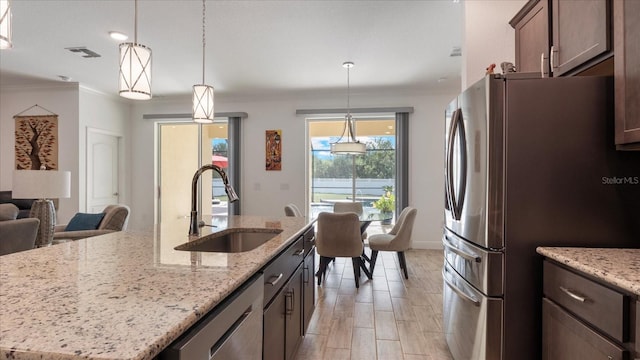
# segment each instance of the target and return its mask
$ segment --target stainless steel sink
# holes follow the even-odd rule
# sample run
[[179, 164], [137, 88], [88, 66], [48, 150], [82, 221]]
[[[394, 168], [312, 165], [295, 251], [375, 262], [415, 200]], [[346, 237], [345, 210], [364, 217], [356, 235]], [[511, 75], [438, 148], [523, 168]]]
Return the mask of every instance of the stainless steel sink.
[[229, 229], [206, 236], [180, 245], [174, 248], [175, 250], [209, 252], [236, 253], [249, 251], [254, 249], [268, 241], [282, 232], [282, 229], [260, 228], [255, 229]]

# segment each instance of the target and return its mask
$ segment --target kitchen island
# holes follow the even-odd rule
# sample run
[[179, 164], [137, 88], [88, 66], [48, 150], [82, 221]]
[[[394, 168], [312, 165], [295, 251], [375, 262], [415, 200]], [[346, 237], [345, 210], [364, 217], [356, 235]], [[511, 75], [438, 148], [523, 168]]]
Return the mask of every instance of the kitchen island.
[[190, 240], [188, 235], [189, 224], [187, 219], [160, 225], [150, 232], [120, 232], [8, 255], [0, 256], [0, 358], [24, 359], [150, 359], [154, 357], [294, 241], [312, 224], [303, 217], [274, 218], [253, 216], [232, 216], [228, 218], [215, 218], [218, 228], [203, 227], [201, 237], [228, 228], [270, 228], [284, 230], [271, 240], [253, 250], [239, 253], [214, 253], [179, 251], [173, 248]]

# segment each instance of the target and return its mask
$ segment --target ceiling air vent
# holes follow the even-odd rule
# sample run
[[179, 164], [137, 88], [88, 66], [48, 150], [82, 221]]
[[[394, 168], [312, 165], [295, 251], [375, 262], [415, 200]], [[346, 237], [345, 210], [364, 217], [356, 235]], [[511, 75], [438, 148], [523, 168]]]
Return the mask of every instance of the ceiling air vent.
[[81, 53], [82, 57], [87, 58], [94, 58], [101, 57], [101, 55], [93, 51], [88, 49], [85, 47], [71, 47], [69, 48], [64, 48], [72, 52], [77, 53]]
[[452, 57], [457, 57], [461, 56], [461, 48], [457, 46], [454, 46], [451, 51], [451, 52], [449, 56]]

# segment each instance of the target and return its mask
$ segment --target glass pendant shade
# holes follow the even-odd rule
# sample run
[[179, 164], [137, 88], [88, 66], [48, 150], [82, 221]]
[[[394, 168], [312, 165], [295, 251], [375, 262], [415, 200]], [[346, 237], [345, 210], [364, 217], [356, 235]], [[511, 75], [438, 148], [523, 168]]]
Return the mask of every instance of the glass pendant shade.
[[11, 30], [12, 32], [11, 21], [11, 16], [12, 18], [11, 9], [11, 0], [0, 0], [0, 49], [7, 49], [12, 47], [12, 37]]
[[119, 86], [119, 94], [123, 97], [136, 100], [147, 100], [152, 98], [151, 89], [151, 61], [152, 57], [151, 49], [143, 45], [132, 43], [122, 43], [120, 46], [120, 63]]
[[193, 85], [193, 121], [199, 123], [212, 123], [214, 119], [214, 87], [207, 85]]

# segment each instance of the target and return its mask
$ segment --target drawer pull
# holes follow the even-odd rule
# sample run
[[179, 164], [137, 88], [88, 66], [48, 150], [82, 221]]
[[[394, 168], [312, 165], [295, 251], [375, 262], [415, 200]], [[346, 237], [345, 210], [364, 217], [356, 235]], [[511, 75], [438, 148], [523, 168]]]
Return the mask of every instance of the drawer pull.
[[[270, 278], [266, 283], [272, 286], [274, 286], [282, 279], [283, 275], [283, 273], [278, 274], [280, 275], [275, 276], [275, 275]], [[272, 279], [274, 280], [271, 280]]]
[[570, 297], [573, 298], [573, 299], [583, 303], [587, 301], [587, 298], [579, 295], [575, 293], [569, 289], [562, 286], [559, 286], [560, 290], [562, 291]]
[[467, 260], [479, 263], [483, 259], [479, 256], [473, 253], [468, 253], [458, 248], [451, 244], [449, 239], [450, 238], [445, 235], [445, 239], [443, 242], [444, 246], [452, 252]]
[[297, 252], [292, 255], [294, 256], [301, 256], [303, 255], [305, 250], [303, 249], [302, 249]]

